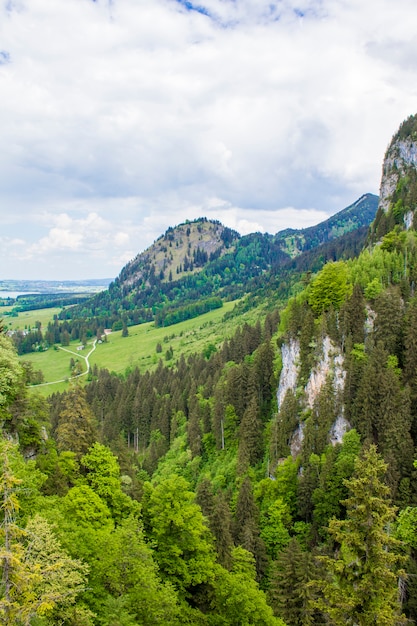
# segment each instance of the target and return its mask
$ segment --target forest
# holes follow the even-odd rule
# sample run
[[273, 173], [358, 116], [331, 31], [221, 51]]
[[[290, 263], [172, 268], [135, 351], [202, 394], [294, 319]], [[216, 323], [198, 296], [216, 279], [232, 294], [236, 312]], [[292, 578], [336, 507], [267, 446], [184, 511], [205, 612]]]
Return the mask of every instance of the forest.
[[[328, 262], [282, 310], [272, 309], [258, 324], [239, 326], [234, 336], [208, 357], [197, 354], [170, 367], [160, 362], [154, 373], [135, 370], [122, 378], [103, 370], [93, 372], [93, 382], [44, 399], [27, 391], [23, 384], [24, 371], [8, 338], [0, 334], [1, 404], [4, 438], [2, 444], [2, 545], [3, 577], [0, 613], [5, 624], [335, 624], [399, 624], [416, 618], [415, 596], [417, 487], [414, 449], [417, 435], [417, 300], [414, 294], [417, 268], [417, 233], [396, 229], [383, 238], [381, 244], [351, 260]], [[326, 339], [343, 356], [346, 380], [342, 391], [333, 384], [331, 372], [309, 407], [302, 393], [321, 358]], [[279, 348], [297, 343], [299, 347], [297, 387], [287, 390], [278, 408], [276, 395], [282, 365]], [[342, 410], [350, 427], [338, 441], [332, 440], [329, 431]], [[303, 436], [298, 452], [294, 453], [294, 432], [302, 426]]]
[[[367, 235], [362, 231], [307, 251], [279, 271], [258, 272], [245, 283], [246, 294], [234, 313], [237, 330], [219, 346], [167, 362], [160, 359], [153, 369], [128, 368], [122, 376], [94, 366], [87, 384], [74, 382], [67, 391], [46, 397], [27, 386], [30, 368], [24, 366], [3, 326], [0, 333], [1, 504], [0, 553], [3, 574], [0, 589], [0, 621], [7, 625], [118, 626], [175, 625], [216, 626], [303, 626], [324, 625], [395, 626], [415, 622], [417, 615], [417, 373], [417, 235], [411, 220], [406, 230], [403, 220], [413, 206], [414, 178], [406, 173], [406, 181], [398, 184], [388, 213], [379, 211]], [[54, 320], [46, 331], [62, 341], [63, 323], [68, 337], [86, 322], [82, 319]], [[188, 301], [170, 310], [167, 296], [162, 324], [193, 313]], [[240, 313], [263, 302], [257, 322], [248, 324]], [[206, 306], [222, 304], [208, 291]], [[166, 295], [170, 282], [158, 282], [158, 289]], [[192, 289], [202, 277], [188, 277]]]

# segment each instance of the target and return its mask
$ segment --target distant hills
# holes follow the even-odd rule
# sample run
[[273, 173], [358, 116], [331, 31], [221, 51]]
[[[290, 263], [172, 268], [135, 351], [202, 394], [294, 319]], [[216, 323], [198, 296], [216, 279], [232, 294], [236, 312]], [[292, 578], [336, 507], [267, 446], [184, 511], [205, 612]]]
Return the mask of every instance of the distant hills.
[[286, 267], [290, 267], [294, 261], [315, 250], [324, 252], [316, 258], [319, 265], [329, 257], [322, 248], [332, 244], [331, 257], [349, 256], [349, 248], [357, 254], [358, 243], [363, 244], [366, 232], [375, 215], [378, 204], [378, 196], [369, 193], [363, 195], [355, 202], [327, 220], [315, 226], [299, 230], [287, 229], [274, 235], [255, 233], [244, 236], [216, 221], [201, 218], [171, 227], [147, 249], [138, 255], [122, 269], [118, 277], [109, 285], [109, 289], [97, 294], [78, 305], [62, 312], [61, 319], [73, 319], [94, 320], [94, 327], [111, 327], [115, 324], [133, 325], [154, 319], [163, 325], [168, 314], [179, 308], [186, 309], [198, 302], [200, 312], [206, 310], [202, 302], [209, 301], [206, 306], [212, 308], [214, 298], [229, 299], [241, 297], [264, 280], [268, 282]]
[[68, 280], [60, 281], [36, 280], [18, 280], [6, 279], [0, 280], [0, 298], [3, 291], [14, 292], [40, 294], [64, 293], [84, 292], [93, 293], [107, 288], [113, 279], [111, 278], [104, 278], [102, 279]]

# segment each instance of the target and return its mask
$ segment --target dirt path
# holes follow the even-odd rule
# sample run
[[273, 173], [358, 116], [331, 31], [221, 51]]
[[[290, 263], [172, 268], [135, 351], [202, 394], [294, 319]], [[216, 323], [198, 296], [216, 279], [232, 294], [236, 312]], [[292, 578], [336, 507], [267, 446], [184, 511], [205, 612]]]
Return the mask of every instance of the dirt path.
[[92, 349], [90, 350], [86, 356], [85, 356], [61, 346], [58, 346], [58, 349], [62, 350], [71, 354], [77, 357], [82, 357], [85, 361], [86, 367], [86, 371], [83, 372], [75, 376], [69, 377], [59, 380], [49, 382], [41, 383], [34, 385], [29, 385], [32, 387], [38, 387], [56, 384], [58, 383], [65, 382], [87, 375], [90, 369], [89, 358], [96, 348], [97, 340], [96, 338], [93, 343]]

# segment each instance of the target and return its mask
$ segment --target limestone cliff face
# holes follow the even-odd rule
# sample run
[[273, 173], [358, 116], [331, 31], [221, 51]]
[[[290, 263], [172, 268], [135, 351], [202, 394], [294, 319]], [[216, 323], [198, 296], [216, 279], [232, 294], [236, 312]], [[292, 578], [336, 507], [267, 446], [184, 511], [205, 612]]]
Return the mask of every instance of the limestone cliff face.
[[[379, 198], [379, 206], [384, 212], [388, 212], [391, 207], [398, 199], [399, 182], [409, 176], [411, 171], [414, 175], [417, 170], [417, 115], [408, 118], [400, 127], [398, 131], [394, 136], [386, 152], [383, 164]], [[411, 226], [413, 212], [417, 209], [417, 205], [413, 202], [404, 215], [404, 222], [407, 228]]]
[[[343, 392], [345, 380], [345, 371], [343, 365], [343, 357], [329, 337], [325, 336], [322, 341], [321, 350], [321, 355], [311, 372], [308, 380], [303, 390], [298, 390], [302, 394], [304, 409], [311, 409], [319, 393], [327, 381], [331, 379], [335, 393], [339, 395]], [[288, 343], [283, 344], [281, 349], [282, 359], [282, 367], [277, 394], [278, 409], [280, 408], [288, 390], [296, 392], [298, 384], [300, 349], [299, 342], [293, 339]], [[341, 442], [344, 433], [351, 427], [341, 412], [332, 426], [329, 433], [329, 441], [333, 443]], [[300, 421], [293, 435], [291, 442], [291, 452], [294, 457], [300, 452], [304, 436], [304, 423]]]
[[299, 340], [292, 340], [288, 343], [284, 343], [281, 348], [282, 366], [277, 394], [277, 399], [278, 409], [280, 408], [287, 392], [290, 390], [295, 392], [297, 385], [297, 381], [299, 370], [300, 347]]
[[324, 336], [322, 346], [322, 356], [315, 368], [311, 371], [309, 379], [305, 388], [307, 407], [312, 408], [317, 396], [330, 376], [333, 383], [333, 387], [336, 393], [341, 393], [344, 387], [345, 373], [343, 366], [343, 358], [339, 351], [337, 350], [328, 336]]

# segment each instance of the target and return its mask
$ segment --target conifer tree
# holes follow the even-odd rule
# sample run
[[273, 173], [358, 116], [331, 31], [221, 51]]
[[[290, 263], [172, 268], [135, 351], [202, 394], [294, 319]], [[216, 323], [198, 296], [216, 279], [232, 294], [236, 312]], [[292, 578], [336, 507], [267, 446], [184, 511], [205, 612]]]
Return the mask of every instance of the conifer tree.
[[346, 301], [342, 307], [340, 313], [340, 322], [344, 343], [348, 337], [350, 337], [352, 345], [356, 343], [364, 343], [364, 326], [366, 317], [365, 308], [365, 300], [359, 283], [355, 283], [352, 294]]
[[95, 417], [87, 403], [85, 390], [79, 387], [75, 387], [66, 393], [63, 399], [63, 404], [59, 414], [58, 423], [56, 434], [57, 445], [59, 450], [70, 450], [76, 453], [79, 457], [86, 453], [97, 437], [97, 427]]
[[210, 522], [210, 528], [215, 538], [215, 545], [218, 557], [218, 562], [227, 569], [230, 569], [232, 562], [232, 551], [233, 547], [232, 528], [232, 518], [230, 508], [224, 495], [221, 491], [214, 497], [214, 507]]
[[381, 342], [389, 354], [400, 356], [400, 352], [402, 340], [401, 333], [402, 329], [403, 307], [402, 300], [398, 288], [392, 287], [384, 291], [376, 298], [375, 307], [377, 314], [374, 327], [374, 335], [376, 343]]
[[259, 417], [259, 412], [256, 398], [254, 396], [245, 412], [240, 425], [239, 434], [238, 468], [241, 473], [245, 472], [249, 466], [254, 466], [262, 459], [263, 451], [263, 434], [262, 423]]
[[287, 626], [309, 626], [313, 623], [312, 618], [312, 611], [310, 603], [312, 591], [308, 584], [311, 578], [313, 565], [311, 553], [302, 551], [300, 544], [296, 538], [292, 538], [288, 546], [283, 549], [273, 566], [268, 597], [275, 614], [283, 618]]
[[236, 506], [234, 530], [234, 537], [235, 543], [240, 545], [248, 551], [252, 553], [255, 559], [257, 573], [260, 578], [265, 571], [266, 567], [266, 552], [265, 545], [259, 534], [259, 511], [254, 499], [252, 485], [250, 478], [246, 476], [239, 490]]
[[375, 445], [371, 445], [355, 463], [355, 473], [346, 483], [350, 495], [343, 503], [346, 507], [346, 519], [342, 520], [332, 519], [329, 525], [329, 533], [340, 547], [333, 557], [319, 557], [327, 571], [327, 577], [316, 582], [323, 595], [314, 603], [334, 626], [356, 625], [361, 626], [392, 626], [405, 623], [401, 610], [398, 592], [398, 577], [404, 575], [401, 565], [402, 560], [398, 553], [399, 542], [391, 535], [391, 527], [396, 511], [389, 499], [389, 489], [383, 481], [387, 466], [378, 454]]
[[404, 365], [403, 374], [404, 380], [410, 387], [411, 412], [412, 418], [412, 432], [415, 439], [417, 435], [417, 300], [413, 299], [409, 304], [405, 318], [404, 331], [403, 335], [404, 339]]

